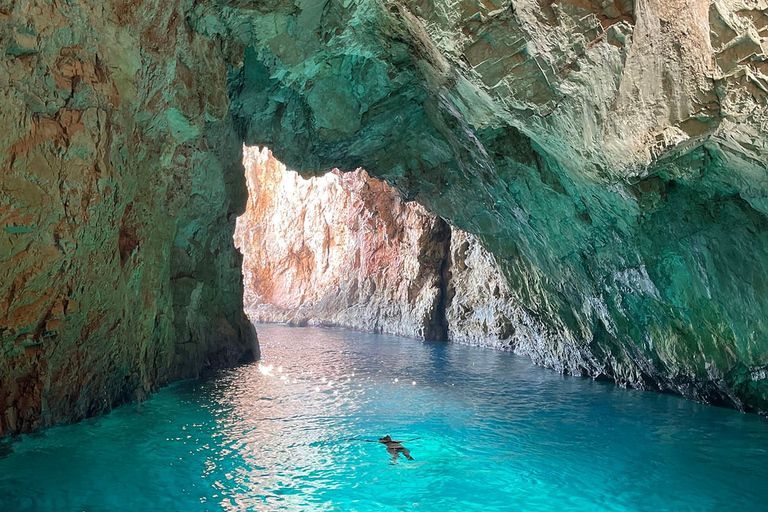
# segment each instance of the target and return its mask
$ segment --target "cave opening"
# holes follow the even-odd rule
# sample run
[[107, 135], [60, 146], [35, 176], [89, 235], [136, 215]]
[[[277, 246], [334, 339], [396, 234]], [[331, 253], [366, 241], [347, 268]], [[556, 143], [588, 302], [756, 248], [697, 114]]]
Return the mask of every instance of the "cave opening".
[[450, 304], [451, 228], [444, 220], [416, 203], [403, 201], [397, 191], [386, 183], [370, 176], [362, 169], [346, 172], [335, 169], [325, 174], [306, 178], [285, 167], [267, 147], [243, 147], [243, 159], [249, 196], [245, 213], [238, 218], [234, 239], [243, 256], [244, 306], [247, 315], [255, 322], [343, 327], [375, 333], [389, 333], [427, 340], [446, 341], [449, 337], [446, 306]]
[[404, 200], [396, 189], [362, 169], [346, 172], [336, 169], [307, 178], [285, 167], [267, 147], [243, 146], [243, 162], [249, 199], [244, 213], [238, 218], [233, 241], [243, 256], [244, 311], [254, 323], [281, 323], [297, 326], [329, 326], [436, 341], [451, 341], [513, 350], [530, 345], [538, 334], [535, 323], [510, 291], [496, 259], [475, 236], [456, 228], [418, 203]]

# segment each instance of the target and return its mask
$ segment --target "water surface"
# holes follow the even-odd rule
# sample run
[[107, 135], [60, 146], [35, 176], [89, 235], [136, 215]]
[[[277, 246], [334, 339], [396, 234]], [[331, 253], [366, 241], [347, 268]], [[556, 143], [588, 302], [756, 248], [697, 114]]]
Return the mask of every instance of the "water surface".
[[[145, 403], [123, 407], [107, 416], [26, 436], [0, 446], [0, 511], [348, 511], [639, 511], [764, 510], [768, 499], [768, 421], [760, 417], [696, 404], [674, 396], [619, 389], [610, 384], [562, 376], [532, 365], [527, 359], [494, 350], [329, 329], [259, 326], [264, 361], [219, 373], [207, 380], [182, 382], [165, 389]], [[374, 439], [387, 434], [399, 439], [422, 438], [406, 444], [416, 461], [392, 461], [382, 445], [346, 440], [352, 437]]]

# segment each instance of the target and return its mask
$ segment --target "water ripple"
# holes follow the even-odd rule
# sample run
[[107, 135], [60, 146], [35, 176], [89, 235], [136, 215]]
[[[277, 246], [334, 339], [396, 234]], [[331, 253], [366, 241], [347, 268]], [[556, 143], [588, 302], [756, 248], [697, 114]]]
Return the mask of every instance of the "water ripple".
[[[671, 396], [622, 390], [607, 384], [560, 376], [507, 353], [448, 344], [433, 343], [329, 329], [302, 329], [260, 326], [264, 361], [221, 373], [207, 380], [185, 382], [167, 388], [145, 403], [121, 408], [108, 416], [20, 438], [2, 447], [13, 452], [0, 460], [0, 510], [63, 511], [161, 510], [166, 511], [414, 511], [599, 510], [613, 511], [700, 510], [755, 510], [768, 501], [767, 475], [768, 423], [762, 418], [696, 404]], [[382, 445], [348, 440], [386, 435], [403, 439], [421, 437], [407, 444], [415, 460], [392, 462]]]

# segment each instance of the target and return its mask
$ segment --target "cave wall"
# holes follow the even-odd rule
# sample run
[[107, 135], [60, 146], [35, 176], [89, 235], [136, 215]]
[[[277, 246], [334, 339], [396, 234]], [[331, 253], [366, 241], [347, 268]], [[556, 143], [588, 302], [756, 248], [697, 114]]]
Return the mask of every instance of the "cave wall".
[[[222, 33], [243, 46], [242, 66], [234, 66], [228, 85], [235, 125], [247, 143], [266, 143], [287, 166], [308, 173], [362, 167], [465, 231], [476, 234], [495, 256], [506, 277], [512, 297], [547, 328], [537, 343], [544, 363], [571, 373], [612, 379], [622, 385], [675, 392], [703, 401], [764, 412], [768, 409], [766, 315], [768, 311], [766, 193], [766, 1], [708, 1], [645, 0], [633, 2], [419, 1], [292, 2], [276, 0], [258, 4], [230, 2], [219, 11]], [[190, 21], [207, 19], [215, 10], [199, 7]]]
[[245, 148], [244, 162], [249, 192], [249, 200], [245, 213], [238, 219], [234, 242], [244, 255], [243, 270], [245, 287], [244, 304], [250, 318], [258, 322], [277, 322], [299, 325], [339, 326], [371, 332], [396, 334], [424, 339], [444, 340], [448, 337], [445, 319], [446, 281], [450, 257], [451, 227], [416, 203], [404, 203], [395, 189], [380, 181], [370, 178], [363, 169], [341, 174], [338, 169], [320, 177], [304, 179], [275, 159], [267, 148]]
[[557, 333], [552, 331], [515, 299], [494, 256], [487, 251], [477, 237], [450, 225], [415, 202], [404, 202], [394, 188], [360, 170], [343, 173], [336, 169], [323, 176], [303, 178], [277, 160], [267, 148], [249, 147], [244, 148], [244, 162], [249, 198], [245, 213], [238, 218], [234, 242], [243, 254], [244, 304], [247, 315], [256, 322], [273, 322], [300, 325], [338, 326], [371, 332], [396, 334], [422, 339], [441, 340], [514, 351], [562, 371], [579, 354], [567, 353], [571, 345]]
[[546, 363], [572, 373], [608, 377], [623, 385], [677, 392], [704, 401], [764, 412], [768, 407], [766, 165], [766, 0], [645, 0], [611, 2], [472, 0], [227, 0], [55, 1], [1, 0], [0, 5], [0, 162], [0, 403], [2, 432], [23, 431], [104, 411], [172, 379], [195, 374], [201, 366], [234, 362], [251, 352], [255, 338], [240, 309], [239, 258], [229, 238], [245, 201], [239, 144], [268, 144], [289, 167], [305, 172], [363, 167], [463, 230], [476, 234], [503, 270], [511, 296], [547, 328], [537, 343], [551, 358]]
[[231, 241], [236, 215], [244, 209], [246, 198], [240, 147], [228, 109], [225, 60], [221, 43], [191, 30], [184, 19], [191, 2], [168, 1], [140, 2], [52, 2], [0, 1], [0, 251], [0, 434], [26, 431], [102, 413], [127, 400], [141, 398], [165, 382], [197, 375], [204, 367], [232, 364], [251, 357], [258, 348], [253, 328], [242, 313], [240, 258]]

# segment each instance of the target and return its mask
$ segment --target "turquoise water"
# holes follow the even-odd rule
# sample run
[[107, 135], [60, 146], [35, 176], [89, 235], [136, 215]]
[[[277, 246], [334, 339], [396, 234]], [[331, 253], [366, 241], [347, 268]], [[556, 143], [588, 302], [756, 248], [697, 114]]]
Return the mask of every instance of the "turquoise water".
[[[22, 437], [0, 446], [0, 511], [360, 511], [662, 511], [765, 510], [768, 499], [768, 421], [760, 417], [696, 404], [673, 396], [625, 390], [586, 379], [568, 378], [532, 365], [527, 359], [493, 350], [328, 329], [259, 326], [264, 361], [223, 372], [207, 380], [180, 383], [163, 390], [145, 403], [123, 407], [107, 416]], [[392, 462], [383, 445], [345, 440], [351, 437], [374, 439], [387, 434], [397, 439], [422, 437], [406, 444], [415, 459]]]

